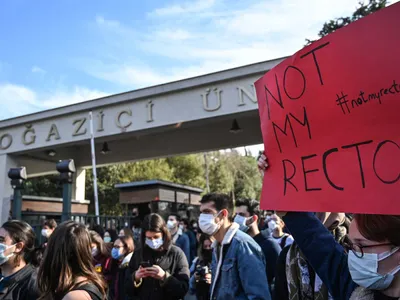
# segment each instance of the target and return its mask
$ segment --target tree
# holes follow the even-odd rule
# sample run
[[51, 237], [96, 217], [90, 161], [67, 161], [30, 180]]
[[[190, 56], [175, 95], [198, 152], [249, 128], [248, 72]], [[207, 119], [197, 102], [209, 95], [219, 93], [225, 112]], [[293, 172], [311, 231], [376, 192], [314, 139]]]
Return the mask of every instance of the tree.
[[60, 198], [62, 197], [62, 189], [59, 183], [59, 175], [48, 175], [43, 177], [29, 178], [26, 182], [24, 188], [24, 195], [33, 195], [46, 197], [47, 196], [55, 197]]
[[[362, 2], [359, 3], [359, 7], [356, 10], [351, 16], [347, 17], [343, 17], [334, 19], [324, 23], [323, 27], [317, 35], [321, 38], [329, 34], [334, 32], [339, 29], [359, 19], [377, 11], [387, 6], [388, 2], [387, 0], [369, 0], [369, 4], [365, 4]], [[306, 38], [307, 44], [311, 44], [313, 41]]]
[[179, 156], [167, 158], [167, 162], [172, 171], [173, 175], [172, 181], [176, 183], [187, 185], [195, 187], [205, 188], [206, 183], [205, 180], [205, 173], [204, 160], [202, 155], [198, 154], [193, 154], [189, 155]]
[[[110, 215], [123, 215], [123, 208], [119, 202], [119, 191], [115, 187], [116, 184], [155, 179], [165, 180], [170, 181], [173, 177], [172, 171], [166, 160], [167, 159], [157, 159], [153, 160], [150, 160], [114, 165], [106, 167], [97, 168], [97, 175], [98, 195], [101, 214]], [[94, 197], [93, 181], [92, 172], [88, 172], [88, 176], [86, 178], [86, 198], [91, 201], [91, 209], [93, 209]]]

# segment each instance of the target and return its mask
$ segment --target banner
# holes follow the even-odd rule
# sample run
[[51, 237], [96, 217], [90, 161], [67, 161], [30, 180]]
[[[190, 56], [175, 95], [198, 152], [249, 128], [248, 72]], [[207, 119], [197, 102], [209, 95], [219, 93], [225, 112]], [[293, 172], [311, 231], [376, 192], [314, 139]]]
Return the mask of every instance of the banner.
[[264, 177], [261, 205], [262, 209], [271, 209], [283, 211], [342, 212], [381, 214], [400, 214], [400, 40], [399, 36], [400, 20], [400, 2], [351, 24], [323, 38], [304, 48], [272, 69], [255, 84], [259, 106], [262, 134], [270, 167]]

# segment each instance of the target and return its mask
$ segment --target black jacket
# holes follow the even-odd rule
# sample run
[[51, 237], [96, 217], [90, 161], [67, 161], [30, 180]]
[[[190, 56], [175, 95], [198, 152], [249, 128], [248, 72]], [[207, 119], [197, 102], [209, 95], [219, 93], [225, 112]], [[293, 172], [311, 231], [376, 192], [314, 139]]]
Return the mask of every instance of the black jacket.
[[266, 271], [268, 282], [271, 288], [275, 275], [275, 269], [281, 249], [279, 245], [268, 233], [264, 232], [260, 232], [259, 234], [253, 237], [253, 238], [261, 248], [264, 254], [266, 261]]
[[125, 281], [127, 280], [126, 276], [129, 276], [128, 267], [129, 266], [119, 266], [116, 277], [116, 284], [115, 291], [116, 295], [114, 296], [114, 300], [132, 300], [133, 298], [129, 295], [126, 294], [125, 285]]
[[[129, 266], [129, 271], [126, 275], [125, 287], [128, 295], [132, 296], [135, 299], [168, 300], [174, 300], [183, 299], [188, 291], [189, 277], [189, 269], [186, 257], [182, 250], [176, 246], [172, 246], [166, 251], [159, 252], [153, 250], [146, 246], [140, 251], [136, 251]], [[139, 265], [141, 261], [150, 261], [151, 265], [159, 265], [162, 269], [168, 273], [167, 279], [163, 282], [152, 278], [144, 278], [141, 285], [137, 288], [134, 286], [132, 276], [135, 271], [139, 269]]]
[[275, 284], [273, 299], [280, 300], [289, 300], [289, 296], [287, 279], [286, 272], [286, 259], [290, 248], [289, 246], [284, 248], [280, 254], [276, 265]]
[[9, 277], [5, 277], [1, 280], [0, 285], [0, 300], [36, 300], [39, 296], [39, 291], [37, 287], [37, 271], [32, 265], [28, 264], [22, 269]]

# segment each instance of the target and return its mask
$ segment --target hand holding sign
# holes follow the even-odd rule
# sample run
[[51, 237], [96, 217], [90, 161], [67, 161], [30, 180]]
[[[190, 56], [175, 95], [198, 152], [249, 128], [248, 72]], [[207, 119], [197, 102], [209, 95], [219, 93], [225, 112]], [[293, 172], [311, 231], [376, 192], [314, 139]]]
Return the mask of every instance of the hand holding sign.
[[349, 25], [303, 49], [270, 71], [256, 83], [257, 94], [263, 137], [270, 164], [270, 168], [264, 179], [261, 208], [288, 211], [340, 211], [383, 214], [400, 214], [398, 199], [400, 192], [400, 116], [400, 73], [398, 69], [400, 58], [397, 50], [400, 44], [396, 37], [400, 22], [400, 2]]

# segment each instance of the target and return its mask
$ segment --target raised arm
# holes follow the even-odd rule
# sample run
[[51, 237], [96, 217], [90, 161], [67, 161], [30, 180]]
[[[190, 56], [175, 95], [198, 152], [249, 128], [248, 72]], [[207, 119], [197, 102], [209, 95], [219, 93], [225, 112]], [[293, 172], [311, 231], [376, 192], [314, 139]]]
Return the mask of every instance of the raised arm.
[[347, 261], [347, 255], [342, 246], [335, 241], [333, 236], [317, 218], [311, 213], [299, 213], [289, 212], [282, 218], [297, 244], [313, 268], [327, 287], [330, 293], [334, 299], [349, 299], [351, 294], [357, 286], [352, 280], [349, 271]]

